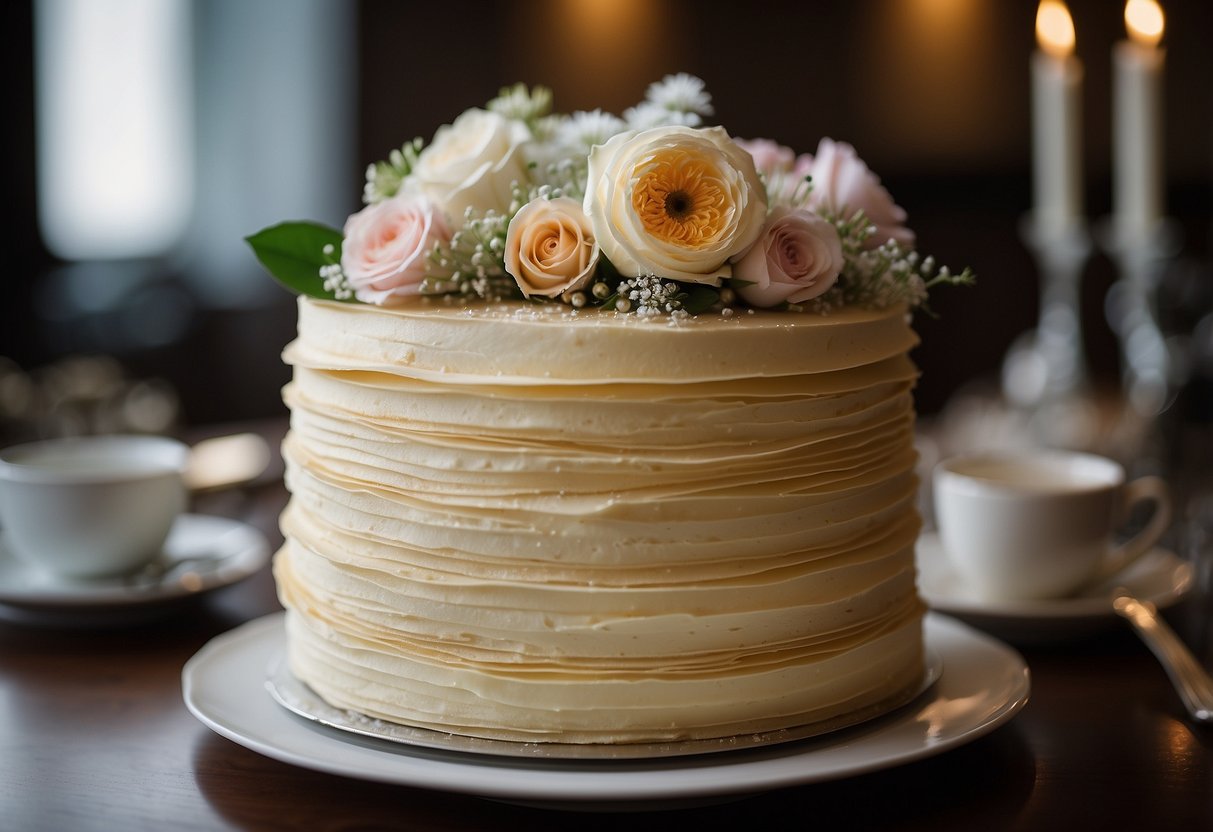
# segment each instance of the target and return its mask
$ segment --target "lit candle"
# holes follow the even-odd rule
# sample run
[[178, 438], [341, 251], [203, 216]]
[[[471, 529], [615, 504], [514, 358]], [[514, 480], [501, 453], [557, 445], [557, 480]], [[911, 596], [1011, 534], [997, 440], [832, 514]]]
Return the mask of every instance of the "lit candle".
[[1164, 16], [1156, 0], [1128, 0], [1125, 6], [1125, 22], [1130, 39], [1116, 43], [1113, 55], [1114, 79], [1113, 123], [1114, 177], [1113, 207], [1117, 230], [1124, 237], [1137, 237], [1147, 232], [1162, 216], [1161, 84], [1165, 51], [1158, 46], [1164, 31]]
[[1036, 33], [1039, 48], [1031, 60], [1032, 96], [1033, 176], [1036, 224], [1044, 230], [1071, 225], [1083, 212], [1081, 167], [1079, 147], [1080, 135], [1081, 92], [1083, 71], [1081, 63], [1074, 55], [1075, 31], [1069, 11], [1062, 0], [1041, 0], [1036, 19]]

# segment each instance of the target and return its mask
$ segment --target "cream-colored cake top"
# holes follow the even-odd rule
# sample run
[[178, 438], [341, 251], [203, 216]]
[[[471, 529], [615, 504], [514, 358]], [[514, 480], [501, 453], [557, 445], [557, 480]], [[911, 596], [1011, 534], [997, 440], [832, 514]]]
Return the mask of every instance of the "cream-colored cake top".
[[549, 385], [596, 385], [626, 382], [681, 384], [752, 378], [773, 378], [834, 371], [869, 365], [904, 354], [918, 342], [903, 307], [878, 311], [849, 307], [828, 315], [769, 311], [725, 317], [715, 313], [678, 319], [652, 319], [601, 310], [572, 310], [565, 306], [511, 302], [455, 306], [424, 298], [390, 308], [299, 298], [299, 329], [306, 335], [288, 347], [285, 360], [296, 366], [354, 370], [363, 369], [452, 384]]

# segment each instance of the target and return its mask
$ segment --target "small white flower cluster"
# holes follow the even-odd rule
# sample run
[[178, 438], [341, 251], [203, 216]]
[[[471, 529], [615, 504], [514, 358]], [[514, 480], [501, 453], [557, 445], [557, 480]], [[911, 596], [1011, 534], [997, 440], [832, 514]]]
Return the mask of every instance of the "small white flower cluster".
[[682, 309], [682, 294], [677, 284], [670, 281], [664, 281], [656, 275], [642, 275], [638, 277], [623, 280], [617, 288], [618, 300], [615, 307], [620, 311], [633, 311], [641, 317], [673, 313]]
[[583, 111], [576, 112], [561, 122], [555, 133], [555, 139], [563, 147], [586, 156], [594, 146], [603, 144], [613, 136], [627, 129], [627, 124], [616, 115], [598, 109], [589, 112]]
[[509, 95], [495, 100], [499, 112], [513, 111], [534, 113], [532, 117], [524, 119], [531, 129], [534, 141], [528, 152], [536, 180], [558, 186], [570, 197], [579, 198], [586, 192], [587, 158], [593, 147], [603, 145], [614, 136], [627, 131], [675, 125], [698, 127], [715, 112], [703, 81], [686, 73], [670, 75], [648, 87], [644, 101], [626, 111], [623, 118], [600, 109], [580, 111], [567, 115], [548, 115], [547, 110], [538, 110], [539, 104], [551, 106], [550, 92], [527, 107], [523, 101], [535, 101], [535, 93], [528, 99], [524, 88], [516, 87]]
[[646, 93], [645, 101], [626, 111], [624, 117], [630, 129], [649, 129], [660, 126], [675, 125], [698, 127], [703, 123], [703, 118], [714, 114], [710, 96], [702, 80], [685, 72], [667, 76], [662, 81], [651, 84]]
[[331, 293], [336, 300], [350, 300], [354, 294], [353, 289], [340, 264], [329, 264], [320, 267], [319, 271], [324, 291]]
[[335, 260], [336, 251], [334, 245], [327, 244], [322, 248], [322, 253], [327, 262], [318, 269], [324, 291], [331, 293], [336, 300], [348, 300], [354, 298], [354, 290], [340, 263]]
[[455, 258], [452, 264], [457, 270], [451, 277], [458, 282], [461, 276], [482, 278], [504, 271], [502, 261], [508, 217], [489, 210], [483, 217], [468, 216], [463, 227], [453, 234], [450, 244], [450, 253]]
[[860, 214], [846, 222], [835, 222], [844, 246], [844, 275], [846, 279], [811, 306], [814, 311], [823, 312], [845, 305], [857, 305], [882, 310], [903, 303], [912, 308], [925, 307], [931, 288], [937, 285], [970, 285], [975, 281], [971, 270], [966, 269], [960, 274], [953, 274], [947, 266], [938, 267], [932, 256], [922, 257], [917, 251], [904, 249], [897, 241], [890, 239], [875, 248], [863, 249], [863, 243], [875, 230]]
[[363, 198], [364, 203], [370, 205], [392, 197], [397, 194], [404, 179], [411, 171], [416, 162], [423, 145], [422, 139], [416, 138], [406, 143], [400, 149], [391, 151], [387, 160], [371, 164], [367, 167]]
[[429, 259], [435, 273], [450, 276], [440, 279], [427, 278], [422, 285], [423, 294], [453, 292], [488, 299], [498, 299], [509, 296], [514, 281], [505, 273], [503, 262], [506, 232], [510, 217], [518, 209], [512, 205], [510, 216], [491, 211], [479, 217], [469, 210], [460, 229], [454, 233], [447, 246], [437, 246], [430, 252]]
[[553, 100], [552, 92], [548, 87], [539, 86], [529, 89], [524, 83], [518, 83], [511, 87], [501, 88], [498, 96], [487, 103], [487, 109], [508, 118], [530, 123], [538, 121], [551, 111]]
[[340, 264], [327, 264], [319, 268], [319, 274], [322, 280], [323, 291], [330, 293], [335, 300], [349, 300], [353, 298], [354, 292], [352, 287]]
[[564, 190], [558, 186], [547, 184], [543, 184], [524, 194], [520, 188], [515, 188], [513, 201], [510, 206], [510, 216], [514, 215], [527, 203], [537, 199], [550, 200], [569, 195]]
[[847, 299], [872, 308], [883, 309], [904, 302], [913, 307], [926, 300], [927, 294], [924, 279], [918, 268], [931, 269], [934, 264], [930, 256], [920, 263], [917, 252], [904, 252], [895, 241], [890, 240], [877, 248], [859, 253], [851, 263], [851, 288]]

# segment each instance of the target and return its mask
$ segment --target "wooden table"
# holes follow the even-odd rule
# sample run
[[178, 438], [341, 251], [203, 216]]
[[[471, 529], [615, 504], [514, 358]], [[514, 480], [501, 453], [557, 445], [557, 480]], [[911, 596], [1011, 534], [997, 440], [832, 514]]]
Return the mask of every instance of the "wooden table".
[[[1189, 723], [1162, 669], [1125, 625], [1080, 642], [1021, 648], [1032, 672], [1032, 701], [1011, 723], [972, 743], [944, 754], [875, 773], [669, 812], [574, 813], [498, 803], [462, 795], [378, 784], [305, 770], [261, 756], [213, 733], [190, 715], [181, 700], [181, 666], [212, 637], [279, 608], [268, 569], [147, 626], [122, 629], [71, 630], [0, 624], [0, 830], [109, 831], [121, 830], [300, 829], [653, 829], [877, 828], [989, 830], [1006, 828], [1084, 830], [1136, 825], [1153, 830], [1213, 829], [1213, 728]], [[196, 510], [244, 519], [260, 528], [276, 545], [281, 539], [275, 524], [286, 494], [273, 476], [250, 492], [212, 495]], [[1209, 666], [1213, 666], [1213, 605], [1205, 586], [1168, 615]]]

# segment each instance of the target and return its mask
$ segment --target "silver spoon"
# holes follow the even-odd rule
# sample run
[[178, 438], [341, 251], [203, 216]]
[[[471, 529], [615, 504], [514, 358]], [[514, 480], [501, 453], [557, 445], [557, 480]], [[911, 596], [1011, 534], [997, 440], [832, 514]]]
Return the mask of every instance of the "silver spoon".
[[1158, 612], [1152, 604], [1136, 599], [1123, 588], [1118, 588], [1113, 595], [1113, 606], [1116, 612], [1128, 620], [1163, 666], [1191, 717], [1198, 722], [1213, 722], [1213, 680]]

